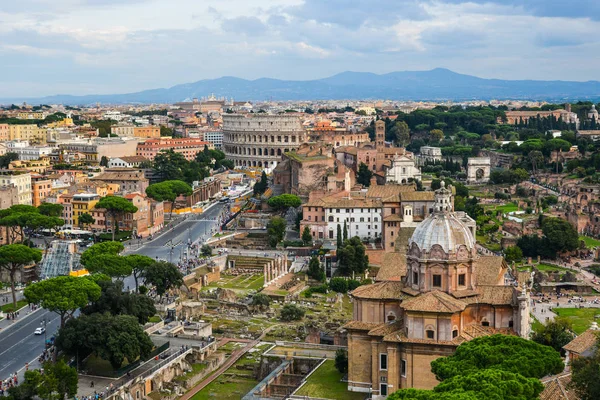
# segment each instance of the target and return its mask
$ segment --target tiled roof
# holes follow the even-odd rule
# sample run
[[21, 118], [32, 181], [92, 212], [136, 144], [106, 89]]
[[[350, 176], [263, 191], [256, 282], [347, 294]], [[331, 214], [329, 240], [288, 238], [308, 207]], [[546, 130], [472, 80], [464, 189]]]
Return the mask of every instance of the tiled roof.
[[482, 256], [475, 262], [475, 275], [477, 285], [496, 285], [501, 282], [503, 282], [503, 278], [505, 271], [505, 262], [502, 256]]
[[403, 321], [401, 320], [397, 320], [396, 322], [384, 324], [378, 327], [371, 330], [367, 333], [371, 336], [384, 336], [393, 332], [395, 332], [401, 329], [403, 325]]
[[392, 221], [402, 221], [402, 219], [400, 215], [398, 214], [392, 214], [383, 218], [383, 220], [387, 222]]
[[467, 304], [466, 303], [451, 296], [444, 292], [439, 291], [435, 291], [427, 292], [405, 301], [401, 303], [401, 307], [407, 311], [437, 312], [440, 313], [454, 313], [462, 311], [466, 308]]
[[571, 376], [570, 372], [565, 374], [558, 375], [542, 380], [545, 388], [539, 395], [539, 400], [577, 400], [580, 398], [573, 389], [569, 388], [569, 385], [571, 381]]
[[434, 192], [430, 191], [416, 191], [414, 192], [404, 192], [400, 194], [401, 201], [434, 201]]
[[369, 331], [385, 324], [370, 323], [366, 322], [358, 321], [350, 321], [343, 326], [343, 328], [347, 329], [358, 330]]
[[127, 163], [140, 163], [145, 161], [149, 161], [148, 159], [142, 156], [124, 156], [122, 157], [116, 157], [119, 159]]
[[357, 298], [364, 299], [393, 300], [399, 300], [403, 297], [401, 291], [403, 284], [397, 281], [387, 281], [361, 286], [351, 292], [352, 296]]
[[465, 326], [460, 336], [467, 341], [479, 337], [487, 336], [495, 334], [514, 335], [516, 334], [512, 329], [508, 328], [499, 328], [487, 327], [474, 323], [469, 325]]
[[384, 343], [385, 342], [414, 343], [415, 344], [427, 344], [444, 345], [457, 346], [466, 341], [460, 336], [459, 336], [450, 341], [443, 340], [427, 339], [412, 338], [408, 338], [402, 330], [398, 330], [388, 334], [383, 338]]
[[402, 253], [394, 252], [389, 253], [385, 253], [379, 270], [375, 279], [377, 281], [400, 281], [402, 277], [406, 275], [406, 255]]
[[417, 187], [413, 184], [406, 185], [390, 184], [385, 185], [378, 185], [370, 186], [367, 191], [367, 197], [374, 198], [380, 198], [384, 200], [393, 196], [397, 196], [401, 193], [410, 192], [415, 192]]
[[125, 171], [127, 170], [114, 171], [106, 170], [106, 172], [102, 173], [97, 176], [91, 178], [91, 180], [119, 180], [123, 181], [127, 180], [134, 181], [138, 181], [144, 178], [144, 175], [138, 170], [133, 170]]
[[515, 289], [513, 286], [486, 286], [482, 285], [477, 287], [479, 294], [476, 301], [479, 303], [494, 305], [511, 305], [513, 302], [513, 297]]
[[599, 331], [588, 329], [580, 335], [576, 337], [570, 342], [563, 347], [564, 350], [578, 354], [582, 354], [590, 349], [595, 346], [597, 346], [598, 340]]

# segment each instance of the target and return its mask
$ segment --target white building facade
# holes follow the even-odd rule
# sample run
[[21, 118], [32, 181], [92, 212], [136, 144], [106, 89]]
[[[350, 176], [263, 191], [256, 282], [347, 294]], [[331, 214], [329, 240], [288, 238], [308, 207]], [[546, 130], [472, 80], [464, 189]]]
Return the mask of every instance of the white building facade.
[[359, 200], [340, 200], [339, 208], [331, 205], [325, 209], [325, 219], [327, 223], [327, 238], [335, 240], [337, 236], [337, 226], [339, 225], [343, 232], [344, 223], [346, 223], [348, 237], [352, 237], [357, 236], [363, 240], [373, 240], [381, 237], [383, 227], [382, 216], [382, 206], [379, 202]]

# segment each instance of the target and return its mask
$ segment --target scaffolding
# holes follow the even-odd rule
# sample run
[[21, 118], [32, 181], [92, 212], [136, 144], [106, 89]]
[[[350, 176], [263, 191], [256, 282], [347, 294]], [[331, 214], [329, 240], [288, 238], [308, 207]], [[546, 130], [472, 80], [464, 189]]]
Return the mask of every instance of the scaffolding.
[[71, 271], [78, 269], [80, 256], [77, 250], [79, 240], [57, 240], [52, 242], [51, 247], [46, 254], [41, 263], [41, 278], [44, 279], [64, 275], [69, 275]]

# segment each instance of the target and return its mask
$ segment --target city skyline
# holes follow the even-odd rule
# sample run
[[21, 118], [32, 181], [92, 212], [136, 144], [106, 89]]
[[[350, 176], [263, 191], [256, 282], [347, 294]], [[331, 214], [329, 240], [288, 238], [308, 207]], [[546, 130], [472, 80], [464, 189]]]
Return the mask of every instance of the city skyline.
[[[579, 1], [566, 5], [556, 2], [529, 1], [525, 4], [493, 1], [478, 4], [459, 0], [373, 3], [330, 1], [326, 2], [287, 0], [219, 3], [215, 1], [195, 2], [187, 0], [172, 1], [135, 0], [122, 4], [113, 0], [72, 0], [55, 2], [27, 0], [18, 3], [4, 4], [0, 10], [0, 53], [5, 61], [0, 68], [3, 97], [35, 97], [66, 93], [74, 95], [124, 93], [231, 75], [246, 79], [265, 77], [292, 80], [316, 79], [351, 70], [379, 73], [409, 70], [425, 70], [441, 67], [484, 78], [586, 81], [598, 79], [594, 69], [600, 60], [600, 43], [595, 34], [600, 28], [600, 6], [590, 1]], [[585, 55], [586, 62], [574, 62]]]

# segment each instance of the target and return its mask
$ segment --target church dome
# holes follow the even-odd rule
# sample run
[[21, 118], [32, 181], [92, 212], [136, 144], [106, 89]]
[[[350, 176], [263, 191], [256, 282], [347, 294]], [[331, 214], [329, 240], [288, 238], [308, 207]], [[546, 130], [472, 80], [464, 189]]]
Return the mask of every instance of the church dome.
[[440, 189], [435, 192], [435, 199], [434, 212], [430, 215], [418, 225], [408, 243], [410, 248], [415, 244], [421, 252], [429, 252], [435, 245], [439, 245], [443, 249], [445, 253], [457, 252], [459, 248], [464, 245], [469, 252], [475, 249], [475, 239], [471, 231], [459, 217], [453, 211], [453, 207], [451, 199], [452, 193], [450, 189], [446, 189], [443, 181]]

